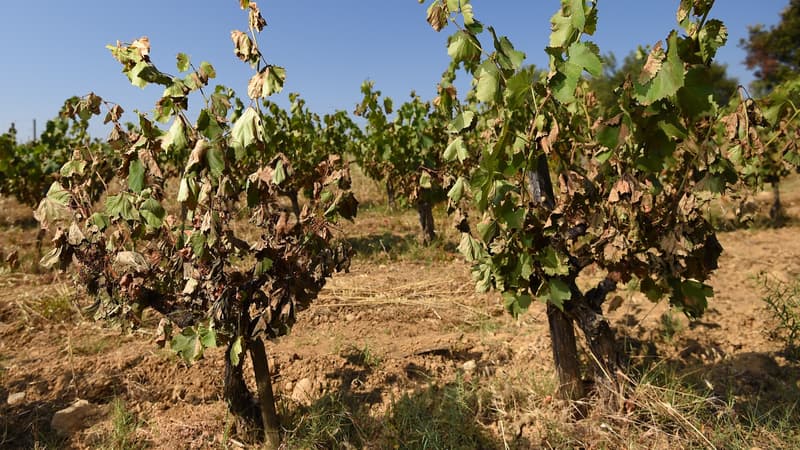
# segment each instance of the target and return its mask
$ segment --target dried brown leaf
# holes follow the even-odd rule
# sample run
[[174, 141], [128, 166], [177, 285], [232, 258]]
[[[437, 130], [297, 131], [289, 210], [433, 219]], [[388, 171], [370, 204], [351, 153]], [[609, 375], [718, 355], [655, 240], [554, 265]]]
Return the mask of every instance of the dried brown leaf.
[[150, 60], [149, 59], [150, 47], [150, 42], [148, 37], [144, 36], [134, 41], [130, 46], [138, 50], [139, 55], [146, 61]]
[[658, 41], [651, 51], [643, 67], [638, 79], [638, 84], [644, 84], [653, 79], [661, 68], [663, 60], [665, 59], [666, 55], [662, 47], [662, 41]]
[[446, 7], [442, 2], [437, 2], [429, 7], [427, 14], [427, 20], [434, 30], [438, 32], [444, 28], [447, 24], [447, 20], [448, 12]]

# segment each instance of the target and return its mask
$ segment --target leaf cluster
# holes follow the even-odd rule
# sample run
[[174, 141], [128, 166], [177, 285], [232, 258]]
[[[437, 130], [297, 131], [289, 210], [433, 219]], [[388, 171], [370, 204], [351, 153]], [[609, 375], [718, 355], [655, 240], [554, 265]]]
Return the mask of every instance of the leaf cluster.
[[[422, 200], [432, 203], [442, 201], [445, 191], [454, 181], [453, 173], [457, 173], [449, 162], [457, 159], [463, 162], [470, 157], [462, 147], [447, 146], [451, 120], [430, 102], [424, 101], [412, 91], [410, 100], [395, 108], [393, 100], [382, 95], [381, 91], [375, 90], [373, 82], [364, 82], [361, 88], [363, 97], [361, 103], [356, 107], [355, 114], [366, 119], [366, 126], [356, 148], [356, 161], [369, 177], [379, 182], [390, 183], [394, 187], [396, 196], [411, 202]], [[465, 124], [462, 117], [461, 130], [471, 126], [471, 122]]]
[[[229, 88], [208, 86], [216, 71], [206, 62], [195, 68], [186, 54], [177, 54], [178, 76], [164, 73], [149, 59], [150, 42], [144, 37], [133, 42], [109, 47], [133, 85], [159, 84], [165, 88], [151, 116], [138, 112], [138, 123], [126, 128], [120, 123], [121, 109], [92, 95], [72, 104], [67, 114], [82, 121], [101, 114], [113, 128], [107, 144], [116, 152], [115, 182], [101, 185], [84, 170], [78, 152], [61, 169], [74, 168], [68, 182], [54, 182], [36, 212], [42, 226], [54, 230], [53, 248], [41, 261], [46, 266], [63, 268], [76, 265], [80, 282], [95, 299], [95, 317], [137, 326], [144, 308], [154, 309], [181, 330], [172, 339], [172, 347], [189, 362], [201, 356], [205, 347], [228, 342], [231, 362], [241, 368], [240, 354], [252, 341], [286, 334], [299, 311], [307, 307], [334, 272], [348, 270], [351, 249], [335, 235], [338, 218], [353, 219], [358, 204], [350, 191], [349, 171], [335, 153], [306, 162], [302, 142], [340, 144], [344, 138], [323, 128], [316, 117], [298, 109], [289, 117], [267, 103], [268, 113], [262, 110], [259, 101], [269, 93], [261, 89], [248, 107]], [[276, 66], [266, 65], [254, 37], [265, 24], [254, 2], [244, 2], [249, 12], [251, 29], [247, 39], [233, 39], [237, 56], [249, 51], [246, 62], [255, 64], [256, 78]], [[296, 215], [288, 211], [283, 200], [288, 185], [305, 189], [306, 202]], [[190, 95], [201, 94], [203, 104], [195, 121], [186, 116]], [[95, 205], [86, 193], [96, 188], [107, 194], [103, 204]], [[331, 128], [346, 123], [341, 117], [329, 120]], [[178, 186], [177, 193], [167, 185], [174, 179]], [[243, 227], [241, 217], [246, 217], [249, 224]], [[316, 133], [313, 139], [301, 136]]]
[[758, 99], [746, 98], [742, 96], [730, 106], [730, 110], [723, 122], [725, 128], [724, 132], [727, 142], [728, 156], [736, 166], [741, 180], [747, 187], [758, 190], [762, 189], [766, 183], [777, 183], [786, 176], [800, 170], [800, 154], [796, 143], [800, 137], [800, 111], [797, 107], [800, 97], [800, 77], [796, 77], [774, 87], [770, 93]]
[[[599, 48], [589, 40], [597, 25], [596, 1], [565, 0], [551, 19], [552, 31], [548, 47], [549, 71], [544, 77], [524, 63], [525, 55], [515, 49], [509, 40], [479, 22], [468, 2], [434, 2], [458, 29], [450, 38], [451, 69], [440, 82], [440, 92], [450, 86], [459, 67], [473, 77], [468, 113], [480, 117], [477, 123], [480, 138], [468, 151], [480, 155], [478, 164], [466, 177], [451, 199], [469, 198], [480, 216], [475, 232], [464, 226], [460, 250], [472, 264], [478, 290], [496, 289], [502, 292], [507, 309], [515, 315], [525, 310], [535, 298], [562, 308], [576, 307], [578, 301], [599, 310], [606, 293], [619, 283], [638, 277], [640, 290], [653, 300], [665, 297], [692, 317], [702, 313], [713, 291], [706, 283], [722, 250], [713, 229], [703, 213], [707, 200], [737, 180], [736, 169], [719, 144], [724, 138], [719, 126], [723, 112], [714, 99], [712, 63], [717, 49], [724, 44], [728, 33], [722, 22], [708, 17], [713, 2], [683, 0], [676, 15], [680, 27], [652, 46], [635, 77], [627, 77], [615, 90], [616, 101], [611, 104], [600, 102], [590, 80], [604, 74]], [[587, 266], [601, 267], [609, 276], [594, 289], [584, 293], [577, 289], [575, 278]], [[453, 42], [462, 42], [478, 48], [454, 51]], [[447, 21], [437, 22], [428, 15], [434, 29], [441, 29]], [[479, 37], [488, 32], [485, 46]]]
[[[44, 197], [49, 187], [53, 182], [70, 178], [77, 172], [91, 174], [98, 182], [102, 180], [107, 182], [113, 175], [112, 150], [108, 145], [89, 136], [87, 130], [88, 123], [82, 120], [70, 120], [66, 115], [70, 105], [81, 101], [77, 98], [69, 99], [59, 116], [47, 121], [44, 132], [33, 142], [17, 143], [16, 129], [12, 128], [0, 136], [0, 194], [14, 197], [23, 204], [34, 206]], [[99, 197], [100, 191], [94, 190], [88, 193], [94, 201]], [[65, 166], [69, 160], [76, 160], [73, 164]]]

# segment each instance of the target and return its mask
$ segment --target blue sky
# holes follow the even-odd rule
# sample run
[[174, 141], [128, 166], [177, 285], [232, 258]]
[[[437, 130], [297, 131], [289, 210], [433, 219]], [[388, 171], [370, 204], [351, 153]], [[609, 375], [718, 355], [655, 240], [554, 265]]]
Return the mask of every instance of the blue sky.
[[[251, 68], [234, 57], [230, 30], [247, 28], [247, 14], [238, 8], [238, 0], [196, 0], [191, 2], [168, 0], [137, 0], [133, 2], [110, 2], [106, 0], [39, 0], [35, 2], [5, 1], [0, 9], [0, 40], [4, 45], [4, 63], [0, 69], [0, 131], [5, 131], [15, 121], [21, 141], [32, 138], [32, 120], [37, 119], [39, 133], [48, 119], [56, 115], [65, 98], [93, 92], [130, 110], [150, 111], [161, 90], [155, 87], [142, 89], [131, 86], [104, 45], [149, 36], [152, 47], [151, 60], [163, 71], [175, 73], [175, 54], [185, 51], [195, 63], [210, 61], [218, 71], [216, 82], [231, 87], [244, 98]], [[277, 99], [284, 102], [287, 92], [300, 92], [312, 110], [323, 113], [343, 108], [351, 111], [360, 98], [359, 85], [366, 79], [374, 80], [376, 87], [399, 102], [405, 100], [412, 89], [426, 98], [432, 97], [441, 74], [447, 64], [446, 39], [452, 27], [436, 34], [425, 21], [425, 6], [414, 0], [263, 0], [258, 3], [269, 25], [260, 38], [260, 46], [271, 62], [287, 68], [286, 92]], [[652, 45], [674, 28], [678, 0], [598, 0], [599, 24], [594, 40], [604, 53], [613, 52], [620, 60], [639, 45]], [[536, 66], [545, 68], [550, 16], [559, 8], [559, 0], [472, 0], [477, 18], [509, 38]], [[753, 78], [743, 65], [744, 54], [737, 44], [747, 34], [747, 25], [776, 23], [789, 0], [717, 0], [711, 15], [724, 21], [729, 30], [729, 43], [719, 52], [718, 61], [728, 64], [730, 74], [746, 84]]]

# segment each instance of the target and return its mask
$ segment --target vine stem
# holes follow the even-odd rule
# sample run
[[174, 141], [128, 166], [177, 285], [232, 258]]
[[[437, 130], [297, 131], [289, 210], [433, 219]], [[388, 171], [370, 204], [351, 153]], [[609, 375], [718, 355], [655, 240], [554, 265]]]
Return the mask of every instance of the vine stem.
[[264, 432], [264, 441], [266, 448], [277, 450], [280, 446], [281, 442], [280, 433], [280, 424], [276, 410], [275, 405], [268, 360], [264, 342], [260, 337], [253, 338], [248, 347], [252, 362], [255, 375]]

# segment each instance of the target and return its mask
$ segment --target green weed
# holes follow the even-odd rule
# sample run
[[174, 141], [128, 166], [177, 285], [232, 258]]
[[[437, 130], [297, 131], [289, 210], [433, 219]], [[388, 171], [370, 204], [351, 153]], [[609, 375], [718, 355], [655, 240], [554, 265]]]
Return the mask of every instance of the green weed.
[[456, 449], [499, 448], [499, 443], [494, 440], [481, 422], [486, 411], [487, 392], [459, 379], [442, 387], [432, 386], [427, 389], [403, 396], [392, 404], [383, 421], [382, 440], [381, 447], [400, 449]]
[[114, 450], [127, 450], [140, 449], [145, 447], [135, 436], [137, 429], [142, 425], [142, 421], [131, 411], [127, 407], [126, 403], [121, 398], [116, 398], [112, 401], [111, 408], [111, 416], [112, 430], [103, 443], [103, 448]]
[[349, 407], [338, 394], [327, 394], [308, 407], [303, 407], [291, 412], [285, 412], [282, 416], [288, 425], [284, 439], [286, 448], [313, 449], [363, 448], [362, 433], [357, 423], [366, 421], [368, 416], [356, 418]]
[[679, 316], [675, 315], [671, 309], [663, 313], [660, 318], [661, 330], [661, 335], [666, 341], [670, 341], [679, 333], [683, 330], [684, 326]]
[[107, 350], [112, 345], [112, 339], [104, 337], [86, 340], [74, 346], [72, 350], [75, 355], [88, 356], [101, 354]]
[[800, 359], [800, 282], [788, 283], [770, 279], [762, 274], [760, 281], [765, 291], [764, 301], [768, 310], [777, 323], [776, 329], [773, 333], [773, 337], [780, 339], [785, 343], [786, 352], [788, 356], [794, 359]]

